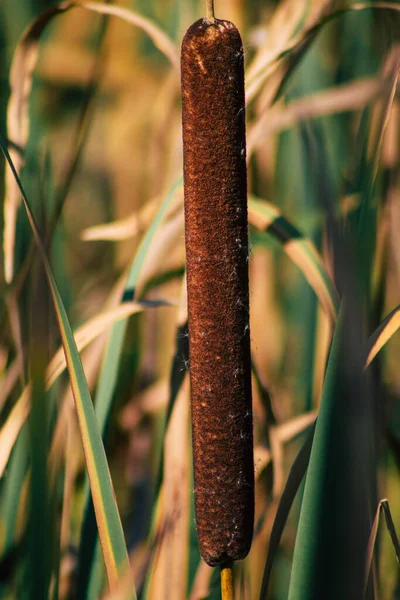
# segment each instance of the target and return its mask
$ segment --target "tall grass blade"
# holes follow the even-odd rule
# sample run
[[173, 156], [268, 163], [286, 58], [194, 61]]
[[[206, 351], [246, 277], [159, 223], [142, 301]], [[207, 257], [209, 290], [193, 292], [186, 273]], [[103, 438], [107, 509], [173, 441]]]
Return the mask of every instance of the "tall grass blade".
[[20, 374], [20, 365], [17, 357], [9, 366], [6, 371], [2, 375], [0, 382], [0, 411], [2, 410], [7, 399], [10, 394], [14, 388], [17, 382], [18, 378]]
[[269, 77], [273, 82], [273, 75], [278, 75], [277, 71], [283, 53], [284, 57], [288, 48], [292, 48], [301, 37], [302, 32], [309, 30], [327, 11], [330, 5], [329, 0], [323, 0], [318, 2], [313, 1], [302, 8], [300, 3], [291, 6], [289, 11], [287, 3], [279, 3], [276, 7], [273, 16], [268, 25], [269, 32], [267, 40], [259, 50], [249, 67], [246, 78], [247, 86], [246, 96], [247, 102], [253, 100]]
[[263, 384], [259, 372], [255, 363], [253, 359], [252, 360], [251, 367], [252, 371], [252, 375], [254, 379], [259, 395], [266, 413], [267, 422], [269, 426], [276, 425], [277, 421], [272, 403], [270, 394]]
[[386, 525], [389, 534], [391, 538], [394, 549], [396, 554], [396, 558], [399, 565], [400, 565], [400, 543], [392, 517], [389, 505], [388, 500], [384, 500], [382, 503], [382, 509], [384, 513]]
[[400, 327], [400, 304], [386, 317], [367, 341], [366, 346], [366, 351], [367, 357], [365, 366], [368, 367], [380, 351], [393, 336], [397, 332]]
[[[177, 317], [177, 327], [175, 337], [175, 350], [172, 360], [169, 383], [169, 395], [164, 422], [161, 427], [161, 433], [158, 437], [155, 453], [157, 457], [158, 469], [156, 476], [154, 495], [156, 499], [153, 506], [152, 526], [149, 537], [149, 546], [153, 548], [153, 558], [148, 560], [143, 576], [144, 584], [144, 597], [148, 598], [148, 592], [152, 584], [153, 566], [157, 558], [156, 551], [163, 542], [165, 525], [163, 518], [163, 510], [165, 494], [164, 468], [165, 458], [165, 442], [170, 423], [181, 388], [187, 373], [189, 358], [186, 285], [186, 276], [184, 275], [183, 280], [180, 306]], [[196, 539], [197, 560], [200, 558]], [[194, 518], [194, 511], [191, 520], [193, 528]], [[189, 556], [190, 563], [193, 556]], [[192, 527], [189, 532], [192, 533]]]
[[[371, 2], [369, 3], [357, 3], [345, 8], [326, 14], [326, 10], [322, 10], [323, 16], [318, 19], [318, 21], [304, 29], [302, 35], [295, 36], [291, 36], [291, 43], [287, 43], [285, 47], [280, 47], [277, 52], [272, 52], [267, 56], [267, 60], [254, 61], [255, 64], [250, 65], [246, 88], [246, 97], [247, 103], [253, 100], [261, 89], [264, 83], [271, 74], [276, 71], [278, 66], [282, 65], [283, 72], [280, 76], [280, 81], [271, 104], [276, 103], [282, 96], [290, 79], [311, 46], [325, 25], [351, 12], [378, 9], [392, 11], [400, 11], [399, 5], [393, 2]], [[329, 3], [325, 3], [325, 8], [329, 7]]]
[[[30, 362], [32, 383], [31, 404], [31, 412], [29, 420], [29, 433], [31, 465], [31, 473], [29, 489], [29, 497], [28, 544], [29, 552], [27, 585], [30, 597], [45, 600], [49, 597], [49, 589], [52, 570], [54, 541], [54, 528], [51, 523], [53, 515], [48, 475], [47, 462], [49, 447], [49, 406], [48, 397], [45, 393], [45, 369], [47, 362], [49, 335], [49, 327], [48, 314], [50, 301], [43, 266], [39, 264], [33, 297], [32, 312]], [[38, 549], [38, 543], [40, 539], [40, 553]]]
[[[104, 437], [112, 404], [127, 325], [127, 320], [114, 324], [107, 344], [103, 359], [96, 392], [95, 403], [96, 416], [100, 432]], [[130, 268], [122, 298], [122, 302], [133, 301], [141, 272], [154, 238], [166, 215], [178, 189], [182, 184], [180, 178], [164, 199], [152, 222], [143, 237]], [[96, 533], [93, 527], [93, 511], [90, 505], [89, 491], [86, 486], [84, 504], [85, 508], [81, 539], [78, 584], [79, 593], [84, 595], [89, 586], [93, 564], [93, 558], [95, 553]]]
[[315, 430], [315, 425], [313, 425], [310, 430], [290, 470], [289, 475], [280, 499], [271, 532], [269, 543], [268, 552], [263, 574], [262, 584], [259, 597], [259, 600], [266, 600], [268, 591], [273, 563], [277, 553], [285, 525], [295, 498], [308, 467]]
[[[8, 453], [11, 457], [8, 471], [7, 472], [7, 483], [5, 490], [1, 509], [2, 519], [5, 525], [3, 545], [3, 552], [4, 554], [13, 549], [18, 540], [18, 518], [21, 502], [21, 491], [28, 467], [29, 432], [27, 424], [25, 424], [18, 439], [14, 439], [6, 440], [9, 444]], [[29, 406], [29, 397], [26, 402], [26, 414], [28, 414]], [[0, 447], [2, 447], [1, 442], [4, 440], [0, 440]]]
[[361, 598], [364, 582], [365, 557], [370, 527], [369, 512], [373, 482], [372, 471], [374, 439], [372, 412], [372, 405], [363, 371], [359, 317], [354, 298], [345, 300], [337, 325], [329, 358], [321, 405], [312, 447], [296, 540], [289, 592], [289, 600], [327, 598]]
[[47, 277], [65, 352], [71, 387], [73, 391], [82, 440], [90, 482], [97, 523], [110, 586], [112, 588], [116, 587], [120, 573], [128, 566], [128, 557], [121, 523], [103, 445], [97, 424], [92, 402], [86, 381], [85, 376], [68, 318], [45, 252], [31, 208], [16, 171], [3, 140], [0, 137], [0, 146], [13, 173], [19, 187]]
[[379, 127], [372, 173], [372, 182], [374, 183], [376, 179], [380, 161], [384, 137], [386, 132], [398, 85], [400, 73], [400, 57], [398, 53], [397, 54], [393, 71], [391, 85], [391, 89], [384, 107], [381, 126]]
[[357, 3], [350, 6], [330, 13], [323, 18], [315, 25], [307, 30], [301, 39], [290, 46], [277, 58], [278, 61], [286, 58], [286, 63], [284, 73], [280, 84], [274, 98], [273, 103], [275, 103], [282, 95], [290, 78], [309, 48], [326, 24], [351, 12], [375, 9], [394, 11], [400, 11], [400, 6], [393, 2], [372, 2], [368, 3]]
[[374, 520], [371, 529], [371, 531], [368, 543], [365, 574], [365, 581], [364, 590], [366, 591], [371, 570], [373, 557], [381, 514], [383, 512], [385, 519], [387, 529], [391, 538], [396, 555], [397, 562], [400, 564], [400, 546], [398, 538], [391, 514], [389, 504], [387, 499], [382, 499], [379, 503], [376, 511]]

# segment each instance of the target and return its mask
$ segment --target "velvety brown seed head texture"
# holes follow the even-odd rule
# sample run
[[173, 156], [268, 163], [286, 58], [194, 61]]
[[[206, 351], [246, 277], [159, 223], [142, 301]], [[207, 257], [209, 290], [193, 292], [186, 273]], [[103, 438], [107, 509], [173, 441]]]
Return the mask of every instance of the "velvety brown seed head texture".
[[248, 238], [243, 51], [240, 35], [232, 22], [217, 20], [211, 23], [201, 19], [190, 27], [183, 40], [181, 58], [182, 80], [185, 211], [189, 324], [189, 338], [196, 520], [200, 549], [203, 559], [211, 566], [246, 557], [251, 545], [254, 516], [254, 483], [248, 279]]

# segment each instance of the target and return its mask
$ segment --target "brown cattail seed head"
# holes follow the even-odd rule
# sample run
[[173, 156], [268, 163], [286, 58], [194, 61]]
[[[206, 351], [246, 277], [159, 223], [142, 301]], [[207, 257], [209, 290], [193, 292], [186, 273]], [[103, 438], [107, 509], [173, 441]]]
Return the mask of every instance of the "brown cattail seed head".
[[254, 484], [248, 278], [248, 240], [243, 51], [240, 35], [232, 22], [217, 20], [211, 22], [201, 19], [190, 27], [183, 40], [181, 60], [182, 80], [185, 209], [190, 365], [196, 518], [200, 549], [203, 559], [211, 566], [246, 557], [251, 545], [254, 515]]

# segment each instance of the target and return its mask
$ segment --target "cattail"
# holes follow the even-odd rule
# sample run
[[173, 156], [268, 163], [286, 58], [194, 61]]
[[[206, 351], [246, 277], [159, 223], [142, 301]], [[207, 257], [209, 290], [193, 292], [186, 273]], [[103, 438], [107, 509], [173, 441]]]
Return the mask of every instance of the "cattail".
[[234, 25], [228, 21], [213, 19], [200, 19], [189, 28], [183, 40], [181, 59], [182, 81], [185, 209], [190, 365], [196, 521], [201, 555], [210, 566], [221, 565], [246, 557], [251, 545], [254, 516], [254, 483], [248, 278], [248, 239], [243, 49], [240, 36]]

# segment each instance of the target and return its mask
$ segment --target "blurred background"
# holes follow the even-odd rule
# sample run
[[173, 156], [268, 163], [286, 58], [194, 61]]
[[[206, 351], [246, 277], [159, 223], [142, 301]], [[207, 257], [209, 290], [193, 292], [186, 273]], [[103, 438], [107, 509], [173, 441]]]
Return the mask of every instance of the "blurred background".
[[[88, 324], [81, 343], [83, 363], [98, 414], [138, 591], [148, 598], [219, 598], [218, 574], [200, 563], [193, 518], [185, 313], [181, 114], [179, 68], [179, 45], [187, 27], [205, 13], [201, 0], [131, 0], [106, 5], [118, 9], [112, 17], [100, 13], [96, 2], [80, 9], [67, 2], [59, 14], [44, 13], [53, 3], [45, 1], [3, 0], [0, 6], [0, 133], [7, 143], [35, 215], [73, 330]], [[310, 430], [320, 406], [327, 356], [340, 296], [350, 285], [350, 319], [363, 345], [400, 299], [399, 106], [398, 101], [400, 4], [375, 2], [338, 14], [351, 3], [322, 0], [215, 0], [216, 17], [231, 19], [242, 33], [246, 70], [250, 246], [249, 268], [251, 299], [256, 487], [256, 531], [252, 552], [236, 571], [238, 598], [259, 598], [271, 530], [290, 468]], [[2, 158], [0, 179], [3, 201], [0, 261], [0, 452], [3, 456], [0, 484], [0, 596], [7, 598], [25, 597], [34, 573], [43, 572], [42, 592], [27, 597], [98, 598], [108, 593], [96, 535], [74, 405], [65, 371], [47, 385], [43, 374], [60, 345], [60, 334], [26, 214], [15, 184]], [[400, 463], [400, 340], [395, 335], [370, 366], [368, 422], [374, 432], [369, 514], [371, 524], [379, 499], [388, 497], [394, 523], [400, 523], [399, 467]], [[278, 600], [287, 598], [303, 487], [301, 483], [275, 556], [267, 597]], [[385, 525], [379, 527], [371, 597], [400, 598], [398, 563]], [[43, 390], [30, 418], [14, 410], [28, 381], [36, 374]], [[39, 441], [45, 475], [36, 497], [28, 494], [28, 473]], [[122, 300], [139, 302], [127, 320], [102, 318]], [[342, 351], [343, 363], [351, 362], [358, 351], [346, 337]], [[364, 392], [354, 387], [355, 411]], [[358, 417], [349, 418], [348, 428], [357, 428]], [[396, 311], [389, 336], [398, 328]], [[346, 406], [337, 418], [346, 420]], [[28, 35], [21, 36], [37, 18]]]

